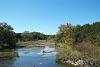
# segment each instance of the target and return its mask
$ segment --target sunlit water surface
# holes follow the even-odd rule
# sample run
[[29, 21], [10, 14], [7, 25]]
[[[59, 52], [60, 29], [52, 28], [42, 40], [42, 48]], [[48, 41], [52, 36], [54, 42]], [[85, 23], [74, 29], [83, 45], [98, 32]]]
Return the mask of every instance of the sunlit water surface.
[[35, 47], [33, 48], [25, 48], [16, 50], [17, 54], [18, 52], [19, 57], [17, 57], [10, 59], [0, 60], [0, 67], [70, 67], [68, 66], [63, 66], [59, 64], [58, 65], [55, 61], [57, 52], [53, 51], [55, 52], [49, 53], [42, 53], [41, 50], [45, 49], [43, 48], [42, 48], [38, 47], [40, 48]]

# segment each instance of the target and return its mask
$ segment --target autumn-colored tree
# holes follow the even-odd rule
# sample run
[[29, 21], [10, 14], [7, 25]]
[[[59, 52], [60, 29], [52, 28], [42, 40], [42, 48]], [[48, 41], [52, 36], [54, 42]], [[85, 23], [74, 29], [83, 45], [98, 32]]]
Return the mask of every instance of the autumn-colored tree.
[[74, 41], [73, 38], [73, 32], [71, 24], [67, 23], [68, 24], [64, 24], [59, 27], [59, 30], [56, 36], [57, 39], [56, 40], [64, 43], [68, 45], [72, 45]]

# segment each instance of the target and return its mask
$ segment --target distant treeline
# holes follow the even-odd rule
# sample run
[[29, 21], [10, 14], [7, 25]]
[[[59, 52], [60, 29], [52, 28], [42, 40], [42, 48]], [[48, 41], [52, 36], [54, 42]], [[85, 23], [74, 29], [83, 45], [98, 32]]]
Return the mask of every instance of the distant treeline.
[[0, 49], [11, 49], [16, 47], [16, 45], [17, 47], [16, 42], [23, 41], [23, 42], [30, 41], [44, 40], [45, 40], [49, 39], [47, 38], [53, 35], [46, 35], [42, 33], [38, 32], [32, 32], [26, 31], [22, 33], [16, 33], [13, 31], [13, 27], [9, 25], [6, 23], [0, 23]]
[[32, 32], [26, 31], [22, 33], [16, 33], [17, 42], [18, 41], [29, 41], [42, 40], [46, 39], [46, 38], [45, 34], [38, 32]]
[[46, 35], [42, 33], [38, 32], [32, 32], [26, 31], [22, 33], [16, 33], [15, 38], [16, 36], [17, 42], [22, 41], [22, 42], [31, 41], [43, 40], [47, 40], [51, 37], [55, 35]]

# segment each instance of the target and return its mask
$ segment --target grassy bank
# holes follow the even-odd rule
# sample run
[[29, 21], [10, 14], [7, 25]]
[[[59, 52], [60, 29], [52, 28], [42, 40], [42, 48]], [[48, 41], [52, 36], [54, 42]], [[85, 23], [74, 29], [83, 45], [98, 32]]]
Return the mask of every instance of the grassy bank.
[[[74, 47], [70, 45], [71, 46], [63, 44], [60, 43], [58, 47], [57, 46], [58, 53], [56, 59], [56, 60], [58, 63], [67, 64], [73, 64], [73, 62], [75, 66], [76, 64], [74, 63], [76, 63], [83, 66], [85, 63], [85, 66], [83, 67], [88, 66], [90, 67], [90, 65], [93, 66], [94, 65], [98, 67], [100, 66], [100, 47], [93, 47], [90, 53], [90, 50], [89, 52], [85, 50], [87, 49], [83, 50], [85, 51], [80, 51]], [[81, 60], [81, 62], [77, 62], [80, 60]], [[64, 47], [64, 45], [65, 45], [65, 46]], [[81, 49], [82, 49], [82, 48], [81, 47]], [[89, 49], [89, 48], [88, 47], [88, 49]]]
[[62, 46], [57, 47], [58, 52], [57, 57], [57, 61], [60, 62], [68, 60], [72, 60], [77, 61], [79, 59], [83, 59], [84, 57], [84, 55], [80, 52], [77, 50], [73, 49], [73, 47], [67, 45], [65, 46], [60, 45]]
[[0, 51], [0, 59], [6, 59], [11, 58], [18, 57], [18, 54], [13, 50], [2, 50], [4, 51]]

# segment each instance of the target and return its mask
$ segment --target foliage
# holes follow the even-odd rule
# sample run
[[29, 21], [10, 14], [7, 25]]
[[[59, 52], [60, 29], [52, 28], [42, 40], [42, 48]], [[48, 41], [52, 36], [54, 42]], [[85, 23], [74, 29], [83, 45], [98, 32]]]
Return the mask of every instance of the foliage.
[[51, 41], [55, 42], [55, 35], [48, 35], [50, 36], [46, 39], [49, 41]]
[[82, 26], [77, 25], [74, 29], [74, 34], [75, 36], [74, 37], [76, 42], [79, 42], [77, 43], [84, 41], [90, 41], [94, 44], [96, 39], [96, 41], [99, 40], [100, 28], [100, 22], [95, 22], [97, 23], [90, 24], [86, 24]]
[[32, 35], [33, 34], [29, 33], [29, 31], [26, 31], [22, 33], [21, 36], [21, 40], [24, 41], [28, 41], [32, 40]]
[[59, 27], [59, 30], [56, 36], [56, 41], [64, 43], [68, 45], [73, 45], [74, 40], [73, 39], [73, 33], [71, 24], [66, 23], [68, 24], [62, 25]]
[[15, 38], [16, 36], [17, 42], [20, 41], [21, 35], [21, 33], [16, 33]]
[[[76, 50], [71, 46], [63, 44], [58, 47], [57, 48], [59, 53], [57, 55], [57, 61], [63, 61], [72, 60], [77, 61], [79, 59], [83, 59], [84, 57], [82, 53], [77, 50]], [[65, 48], [65, 46], [66, 46], [66, 47]]]
[[31, 33], [33, 37], [33, 40], [44, 40], [45, 38], [45, 34], [38, 32], [33, 32]]
[[0, 48], [3, 49], [8, 48], [6, 49], [11, 48], [15, 48], [16, 44], [15, 32], [13, 32], [13, 28], [9, 25], [6, 23], [0, 23]]
[[94, 39], [94, 43], [96, 46], [100, 46], [100, 32], [96, 37], [95, 41]]
[[33, 32], [25, 31], [22, 33], [16, 33], [17, 42], [18, 41], [22, 41], [26, 42], [27, 41], [31, 41], [42, 40], [46, 39], [45, 34], [38, 32]]
[[95, 59], [100, 58], [100, 22], [96, 22], [92, 24], [86, 24], [81, 26], [81, 25], [72, 26], [71, 24], [67, 24], [67, 25], [65, 24], [60, 26], [59, 29], [58, 33], [56, 35], [56, 41], [60, 43], [60, 44], [61, 45], [57, 44], [58, 52], [57, 56], [57, 60], [64, 61], [66, 59], [75, 60], [79, 58], [83, 59], [88, 58], [93, 58]]

